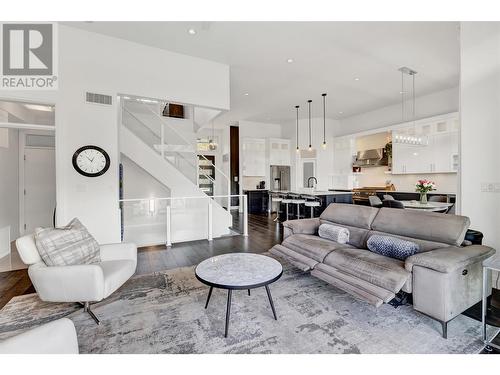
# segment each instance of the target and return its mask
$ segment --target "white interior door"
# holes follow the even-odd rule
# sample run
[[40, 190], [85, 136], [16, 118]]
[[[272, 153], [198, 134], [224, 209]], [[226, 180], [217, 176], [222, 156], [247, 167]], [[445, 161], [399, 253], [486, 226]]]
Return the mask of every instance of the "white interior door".
[[53, 225], [53, 217], [56, 201], [55, 159], [55, 149], [48, 147], [25, 147], [24, 174], [24, 225], [21, 229], [25, 233], [33, 233], [36, 227], [49, 227]]

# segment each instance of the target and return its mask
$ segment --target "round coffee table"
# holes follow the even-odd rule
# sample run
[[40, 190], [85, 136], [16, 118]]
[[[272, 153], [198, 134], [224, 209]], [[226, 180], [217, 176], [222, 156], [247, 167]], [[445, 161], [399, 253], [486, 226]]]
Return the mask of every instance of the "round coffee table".
[[277, 320], [276, 313], [269, 287], [270, 284], [276, 281], [281, 277], [283, 270], [281, 264], [274, 259], [263, 255], [248, 253], [233, 253], [216, 256], [199, 263], [195, 270], [195, 274], [198, 280], [210, 287], [205, 307], [205, 310], [208, 306], [213, 288], [228, 289], [225, 331], [225, 338], [228, 334], [232, 291], [235, 290], [248, 290], [248, 295], [250, 295], [250, 289], [252, 289], [264, 286], [266, 290], [271, 307], [275, 320]]

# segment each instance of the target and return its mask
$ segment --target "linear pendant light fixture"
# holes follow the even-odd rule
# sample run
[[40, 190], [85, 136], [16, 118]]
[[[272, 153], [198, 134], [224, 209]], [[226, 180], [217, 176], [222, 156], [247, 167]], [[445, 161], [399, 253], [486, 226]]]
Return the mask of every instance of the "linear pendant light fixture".
[[311, 131], [311, 106], [312, 100], [308, 100], [308, 113], [309, 131], [309, 145], [308, 150], [311, 151], [312, 149]]
[[327, 94], [325, 93], [322, 94], [323, 100], [323, 139], [322, 148], [325, 149], [326, 149], [327, 145], [326, 140], [326, 98]]
[[299, 147], [299, 106], [297, 105], [295, 106], [296, 112], [296, 151], [298, 154], [300, 150]]
[[413, 130], [414, 134], [413, 136], [409, 135], [395, 135], [395, 142], [400, 143], [410, 144], [417, 145], [421, 145], [425, 144], [425, 140], [423, 138], [416, 135], [416, 107], [415, 84], [415, 77], [417, 73], [416, 71], [410, 68], [406, 67], [402, 67], [398, 69], [401, 73], [401, 108], [402, 122], [406, 121], [405, 105], [406, 99], [406, 93], [404, 87], [404, 76], [406, 75], [411, 76], [412, 80], [412, 114]]

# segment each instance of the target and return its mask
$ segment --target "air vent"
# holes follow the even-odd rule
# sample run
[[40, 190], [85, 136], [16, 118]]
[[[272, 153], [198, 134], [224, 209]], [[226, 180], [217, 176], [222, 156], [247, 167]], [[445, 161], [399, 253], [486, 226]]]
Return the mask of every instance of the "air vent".
[[89, 103], [105, 105], [112, 105], [112, 96], [94, 93], [86, 92], [86, 102]]

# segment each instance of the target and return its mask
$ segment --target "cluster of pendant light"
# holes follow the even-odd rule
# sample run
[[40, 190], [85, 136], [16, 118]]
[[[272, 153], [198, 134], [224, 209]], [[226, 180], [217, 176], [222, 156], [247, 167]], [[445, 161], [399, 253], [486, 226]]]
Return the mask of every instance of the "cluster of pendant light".
[[[323, 100], [323, 142], [321, 146], [325, 150], [327, 146], [326, 139], [326, 98], [327, 94], [323, 92], [322, 96]], [[308, 108], [308, 127], [309, 141], [308, 150], [311, 151], [312, 149], [312, 128], [311, 109], [312, 99], [307, 100]], [[300, 106], [296, 104], [295, 108], [296, 112], [296, 149], [297, 153], [300, 152], [299, 143], [299, 110]]]

